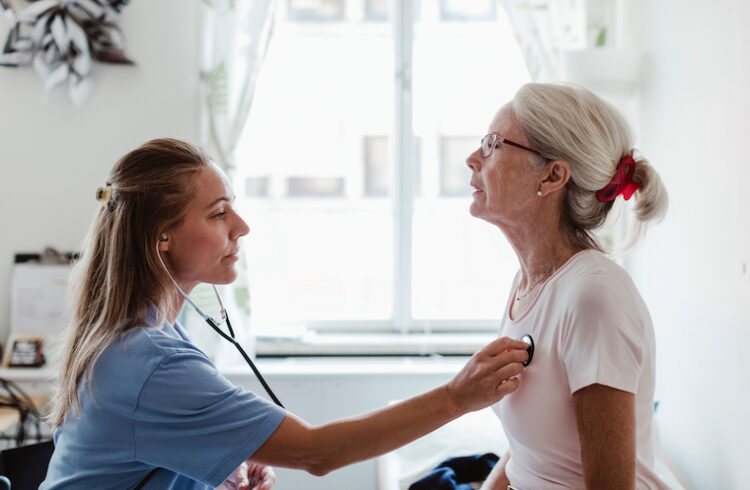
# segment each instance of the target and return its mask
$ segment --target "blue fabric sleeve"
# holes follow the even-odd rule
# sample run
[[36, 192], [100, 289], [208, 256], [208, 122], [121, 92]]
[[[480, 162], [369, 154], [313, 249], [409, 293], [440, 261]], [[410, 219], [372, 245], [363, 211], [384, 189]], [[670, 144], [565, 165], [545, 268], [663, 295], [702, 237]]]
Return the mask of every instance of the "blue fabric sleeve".
[[233, 385], [219, 373], [203, 353], [196, 349], [178, 349], [168, 352], [146, 381], [139, 395], [133, 417], [134, 425], [135, 459], [151, 465], [165, 468], [216, 487], [237, 467], [257, 450], [274, 432], [285, 416], [285, 410], [248, 391]]

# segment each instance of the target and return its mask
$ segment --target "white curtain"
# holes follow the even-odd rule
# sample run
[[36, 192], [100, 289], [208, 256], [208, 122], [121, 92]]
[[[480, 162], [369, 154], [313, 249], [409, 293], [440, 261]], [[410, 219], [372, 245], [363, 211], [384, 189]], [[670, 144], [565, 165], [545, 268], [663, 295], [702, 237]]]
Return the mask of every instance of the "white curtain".
[[562, 51], [566, 49], [579, 49], [585, 47], [586, 14], [584, 0], [501, 0], [518, 42], [532, 80], [543, 82], [560, 80], [562, 75]]
[[201, 65], [202, 96], [206, 111], [203, 146], [223, 164], [231, 175], [234, 164], [234, 150], [241, 135], [251, 107], [258, 75], [264, 59], [274, 26], [274, 0], [202, 0], [203, 35]]
[[[200, 68], [201, 94], [204, 111], [201, 146], [223, 166], [231, 179], [235, 174], [234, 152], [243, 130], [251, 107], [258, 77], [274, 27], [275, 0], [201, 0], [202, 35]], [[243, 256], [237, 266], [238, 278], [232, 285], [218, 287], [238, 340], [248, 353], [253, 356], [253, 340], [249, 330], [249, 293], [245, 261]], [[224, 342], [204, 324], [202, 319], [186, 309], [185, 322], [194, 339], [220, 366], [243, 363], [231, 344]], [[193, 297], [197, 304], [206, 311], [216, 312], [216, 299], [208, 286], [202, 285], [194, 290]]]

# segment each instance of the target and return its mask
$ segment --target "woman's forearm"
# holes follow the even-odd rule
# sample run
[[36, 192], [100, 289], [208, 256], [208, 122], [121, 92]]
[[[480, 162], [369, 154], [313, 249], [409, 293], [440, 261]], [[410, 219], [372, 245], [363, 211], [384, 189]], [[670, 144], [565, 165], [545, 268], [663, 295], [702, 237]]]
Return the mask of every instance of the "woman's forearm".
[[272, 466], [299, 468], [319, 476], [341, 467], [386, 453], [430, 432], [461, 415], [463, 412], [451, 397], [447, 385], [445, 385], [415, 397], [359, 416], [344, 419], [317, 426], [311, 426], [292, 414], [288, 414], [276, 431], [262, 447], [250, 458], [256, 462]]
[[525, 350], [527, 344], [504, 337], [495, 341], [474, 355], [459, 373], [447, 384], [404, 401], [362, 415], [312, 427], [292, 414], [288, 414], [274, 433], [252, 456], [253, 461], [269, 465], [304, 469], [316, 475], [321, 475], [339, 467], [383, 454], [425, 435], [463, 414], [490, 405], [516, 389], [519, 382], [517, 376], [523, 369], [522, 363], [529, 358]]
[[480, 490], [505, 490], [510, 483], [505, 472], [505, 470], [507, 463], [510, 458], [510, 452], [506, 451], [502, 458], [497, 463], [492, 470], [483, 484]]
[[349, 464], [362, 461], [389, 452], [429, 433], [464, 413], [449, 396], [447, 386], [442, 386], [418, 396], [360, 416], [333, 422], [313, 428], [311, 437], [315, 439], [322, 450], [318, 454], [319, 468], [313, 474], [322, 474]]

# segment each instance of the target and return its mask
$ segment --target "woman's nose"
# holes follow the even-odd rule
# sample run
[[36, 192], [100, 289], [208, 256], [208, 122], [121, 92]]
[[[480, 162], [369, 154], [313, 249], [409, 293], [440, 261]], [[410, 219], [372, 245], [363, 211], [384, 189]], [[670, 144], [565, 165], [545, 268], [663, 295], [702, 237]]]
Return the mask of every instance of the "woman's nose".
[[235, 234], [235, 238], [239, 238], [248, 234], [250, 230], [246, 222], [238, 215], [236, 215], [237, 221], [234, 228]]
[[477, 148], [474, 152], [469, 155], [466, 160], [467, 165], [474, 171], [477, 172], [481, 163], [481, 148]]

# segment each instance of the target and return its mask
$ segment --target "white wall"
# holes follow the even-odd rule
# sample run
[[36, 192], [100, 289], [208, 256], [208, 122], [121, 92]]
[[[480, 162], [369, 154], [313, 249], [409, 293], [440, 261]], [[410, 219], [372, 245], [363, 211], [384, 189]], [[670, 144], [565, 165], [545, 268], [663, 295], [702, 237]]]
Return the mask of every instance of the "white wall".
[[745, 0], [700, 1], [664, 0], [657, 2], [641, 0], [635, 2], [630, 42], [641, 45], [648, 53], [648, 68], [639, 111], [639, 147], [659, 170], [670, 193], [670, 212], [664, 223], [654, 228], [630, 262], [631, 271], [651, 309], [657, 333], [657, 392], [663, 441], [696, 488], [750, 488], [750, 473], [746, 468], [750, 437], [750, 384], [745, 376], [750, 370], [750, 275], [742, 272], [743, 263], [750, 269], [750, 208], [746, 202], [750, 177], [747, 142], [750, 125], [750, 75], [747, 51], [750, 41], [750, 8]]
[[[0, 343], [6, 340], [8, 326], [10, 271], [14, 253], [20, 251], [39, 251], [47, 245], [63, 250], [72, 250], [79, 246], [97, 207], [94, 195], [97, 187], [103, 185], [110, 169], [120, 156], [148, 139], [167, 136], [196, 141], [198, 134], [198, 84], [197, 65], [199, 36], [198, 1], [162, 0], [132, 2], [122, 12], [121, 23], [127, 42], [126, 54], [138, 64], [133, 68], [96, 63], [93, 70], [95, 85], [91, 98], [81, 107], [75, 108], [68, 98], [66, 88], [55, 89], [44, 101], [42, 82], [31, 68], [0, 68]], [[4, 16], [0, 18], [0, 38], [4, 44], [9, 26]]]

